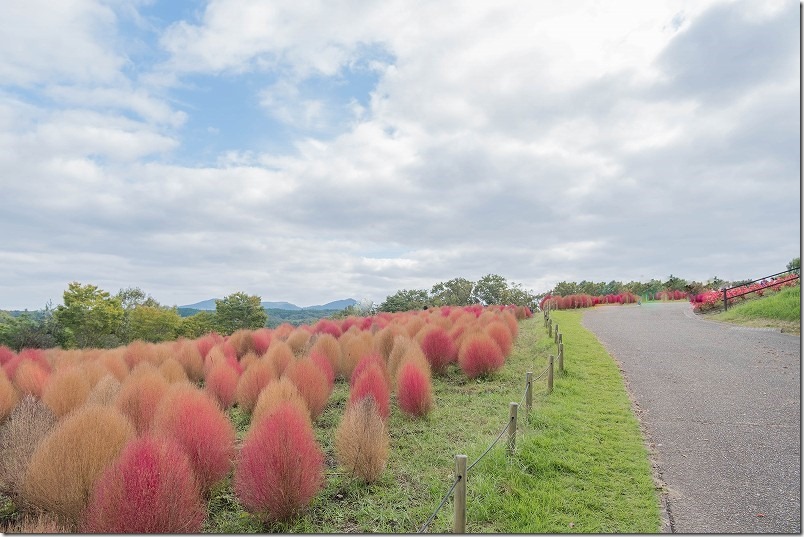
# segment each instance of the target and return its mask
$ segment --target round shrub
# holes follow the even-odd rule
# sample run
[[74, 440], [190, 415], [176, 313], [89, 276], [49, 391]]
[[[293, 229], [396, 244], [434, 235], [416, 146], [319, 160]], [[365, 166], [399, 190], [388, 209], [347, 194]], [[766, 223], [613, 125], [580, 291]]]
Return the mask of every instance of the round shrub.
[[390, 415], [390, 398], [389, 387], [386, 382], [380, 366], [376, 364], [371, 364], [356, 380], [350, 391], [349, 405], [352, 405], [367, 397], [372, 397], [381, 416], [387, 420]]
[[203, 491], [207, 491], [213, 485], [225, 477], [229, 471], [235, 454], [235, 430], [228, 418], [213, 400], [202, 391], [189, 384], [178, 383], [171, 386], [157, 408], [152, 427], [154, 433], [172, 437], [184, 448], [190, 459]]
[[361, 400], [357, 403], [348, 407], [337, 429], [335, 439], [335, 452], [338, 463], [352, 475], [368, 483], [377, 480], [386, 466], [388, 458], [389, 444], [389, 439], [384, 421], [380, 415], [373, 398], [369, 397]]
[[457, 350], [452, 339], [445, 329], [441, 327], [433, 327], [428, 329], [423, 337], [420, 345], [433, 371], [437, 373], [443, 372], [449, 363], [456, 360], [457, 356]]
[[501, 368], [504, 364], [504, 357], [500, 348], [494, 340], [486, 334], [482, 333], [475, 333], [468, 336], [464, 341], [460, 349], [458, 358], [460, 367], [469, 378], [473, 378], [491, 373]]
[[80, 527], [84, 533], [197, 533], [201, 531], [205, 513], [205, 508], [198, 483], [189, 460], [182, 447], [173, 440], [147, 435], [133, 440], [127, 444], [115, 461], [106, 468], [95, 483]]
[[43, 392], [42, 399], [59, 419], [85, 402], [91, 390], [90, 383], [86, 378], [82, 369], [78, 367], [70, 367], [56, 371], [51, 374]]
[[255, 423], [245, 437], [234, 475], [234, 492], [244, 507], [265, 521], [283, 521], [291, 518], [303, 509], [323, 486], [324, 457], [321, 449], [315, 441], [315, 436], [309, 421], [299, 410], [289, 403], [283, 403], [272, 413]]
[[285, 376], [295, 384], [299, 392], [305, 401], [309, 410], [311, 419], [316, 420], [321, 414], [325, 408], [330, 395], [330, 389], [329, 384], [325, 375], [318, 366], [309, 359], [302, 359], [292, 362], [285, 371]]
[[397, 401], [401, 410], [407, 414], [412, 416], [419, 417], [426, 415], [430, 410], [432, 406], [432, 391], [431, 380], [428, 372], [424, 370], [413, 361], [405, 361], [400, 368], [397, 378]]
[[55, 514], [62, 521], [72, 524], [76, 523], [85, 507], [93, 484], [105, 467], [115, 459], [127, 442], [135, 436], [134, 428], [128, 419], [116, 408], [97, 405], [82, 406], [65, 417], [48, 436], [44, 438], [33, 453], [24, 478], [21, 493], [26, 504]]
[[265, 359], [261, 358], [256, 360], [245, 369], [238, 382], [236, 390], [235, 397], [239, 407], [248, 412], [252, 412], [259, 396], [264, 387], [276, 378], [271, 364]]

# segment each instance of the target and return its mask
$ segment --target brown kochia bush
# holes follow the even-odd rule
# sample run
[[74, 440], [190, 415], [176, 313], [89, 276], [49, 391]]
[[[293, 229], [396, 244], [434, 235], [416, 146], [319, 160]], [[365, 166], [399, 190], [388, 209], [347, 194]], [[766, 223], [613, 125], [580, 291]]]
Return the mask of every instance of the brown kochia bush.
[[166, 379], [155, 369], [138, 373], [133, 371], [122, 384], [114, 404], [123, 414], [127, 416], [135, 428], [138, 434], [142, 434], [150, 428], [155, 412], [162, 398], [167, 391], [170, 385]]
[[336, 374], [347, 380], [351, 379], [354, 369], [362, 358], [366, 355], [371, 353], [373, 348], [373, 335], [369, 332], [364, 332], [354, 335], [350, 332], [346, 332], [340, 339], [342, 351], [341, 360], [336, 365]]
[[311, 356], [315, 353], [319, 354], [327, 358], [334, 372], [337, 374], [336, 366], [340, 362], [342, 353], [340, 344], [336, 338], [330, 334], [325, 333], [323, 334], [318, 334], [315, 341], [310, 349], [309, 355]]
[[275, 373], [277, 376], [281, 376], [285, 369], [295, 358], [291, 347], [286, 342], [279, 340], [273, 340], [264, 358], [270, 363], [271, 363]]
[[12, 498], [19, 508], [21, 507], [19, 494], [24, 475], [32, 455], [39, 444], [52, 430], [56, 426], [57, 418], [46, 404], [31, 395], [27, 395], [23, 398], [0, 428], [0, 489]]
[[195, 342], [190, 340], [183, 339], [176, 341], [174, 349], [174, 357], [183, 367], [188, 377], [191, 381], [196, 382], [203, 379], [204, 359]]
[[85, 404], [90, 404], [113, 405], [120, 390], [121, 384], [113, 374], [107, 373], [104, 377], [99, 380], [91, 390]]
[[252, 424], [257, 423], [260, 419], [269, 415], [275, 411], [282, 403], [287, 402], [301, 411], [309, 418], [310, 414], [307, 404], [294, 383], [286, 377], [277, 380], [269, 382], [261, 392], [254, 407], [251, 419]]
[[249, 365], [240, 377], [236, 388], [235, 399], [239, 407], [248, 412], [252, 412], [259, 396], [264, 387], [275, 378], [273, 367], [265, 358], [259, 358]]
[[19, 395], [16, 389], [3, 370], [0, 368], [0, 422], [2, 422], [12, 411], [17, 404], [19, 399]]
[[189, 380], [186, 372], [181, 364], [174, 357], [166, 358], [159, 367], [159, 371], [166, 380], [170, 383], [185, 381]]
[[51, 374], [43, 392], [42, 399], [59, 419], [84, 403], [89, 395], [91, 388], [82, 368], [74, 366], [58, 370]]
[[7, 525], [0, 525], [0, 532], [7, 534], [46, 534], [69, 533], [70, 528], [60, 523], [55, 516], [45, 513], [38, 513], [36, 514], [26, 514], [20, 519]]
[[355, 404], [348, 406], [336, 432], [335, 445], [337, 462], [350, 473], [366, 482], [372, 482], [379, 478], [386, 465], [388, 458], [389, 440], [384, 421], [378, 410], [374, 398], [369, 397], [362, 399]]
[[116, 408], [97, 405], [88, 405], [80, 408], [65, 417], [48, 436], [43, 439], [31, 457], [23, 482], [21, 491], [24, 502], [39, 509], [52, 512], [64, 523], [75, 524], [86, 506], [93, 483], [107, 465], [115, 459], [127, 442], [135, 436], [134, 428], [128, 419]]
[[290, 347], [296, 357], [302, 356], [307, 347], [311, 337], [311, 332], [305, 328], [299, 327], [289, 334], [286, 340], [286, 342]]

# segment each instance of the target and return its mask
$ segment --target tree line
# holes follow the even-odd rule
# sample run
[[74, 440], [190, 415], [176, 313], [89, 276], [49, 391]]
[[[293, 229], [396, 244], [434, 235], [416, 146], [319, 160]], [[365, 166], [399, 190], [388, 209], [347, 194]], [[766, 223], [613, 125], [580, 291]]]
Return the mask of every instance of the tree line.
[[27, 312], [14, 316], [6, 312], [0, 312], [0, 343], [16, 350], [23, 348], [48, 348], [58, 346], [65, 348], [109, 348], [127, 344], [135, 340], [154, 342], [173, 340], [181, 337], [196, 338], [212, 331], [228, 335], [241, 328], [256, 329], [267, 325], [268, 313], [262, 308], [260, 296], [237, 292], [216, 301], [216, 311], [203, 311], [188, 317], [182, 317], [176, 307], [164, 306], [137, 287], [122, 289], [114, 296], [94, 285], [71, 282], [63, 294], [63, 304], [54, 308], [49, 303], [43, 311]]
[[403, 289], [388, 297], [379, 305], [377, 309], [384, 312], [395, 312], [425, 309], [430, 307], [451, 306], [467, 306], [476, 304], [485, 305], [517, 305], [529, 307], [534, 310], [538, 301], [538, 296], [529, 291], [524, 290], [521, 284], [510, 282], [502, 276], [495, 274], [488, 274], [475, 282], [460, 277], [435, 284], [429, 289]]

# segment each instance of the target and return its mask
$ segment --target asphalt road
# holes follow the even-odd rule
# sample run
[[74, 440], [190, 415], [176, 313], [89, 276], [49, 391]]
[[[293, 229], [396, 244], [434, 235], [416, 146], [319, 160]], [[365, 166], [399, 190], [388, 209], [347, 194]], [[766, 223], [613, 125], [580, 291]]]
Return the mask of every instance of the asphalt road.
[[665, 531], [684, 533], [712, 532], [719, 533], [801, 533], [801, 338], [769, 330], [745, 328], [703, 320], [694, 315], [688, 303], [650, 303], [639, 306], [596, 307], [584, 314], [583, 325], [592, 332], [621, 366], [653, 454], [655, 470], [668, 491], [665, 497]]

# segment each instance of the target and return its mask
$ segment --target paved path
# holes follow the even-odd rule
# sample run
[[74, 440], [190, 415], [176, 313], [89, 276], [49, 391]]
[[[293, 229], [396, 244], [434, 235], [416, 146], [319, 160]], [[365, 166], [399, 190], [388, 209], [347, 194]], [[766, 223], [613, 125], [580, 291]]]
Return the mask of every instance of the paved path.
[[723, 533], [801, 533], [801, 405], [800, 338], [768, 330], [743, 328], [699, 319], [692, 313], [689, 303], [646, 304], [639, 306], [598, 307], [584, 314], [583, 325], [591, 330], [621, 366], [650, 442], [655, 445], [654, 462], [668, 492], [666, 499], [669, 524], [663, 530], [684, 533], [710, 532]]

